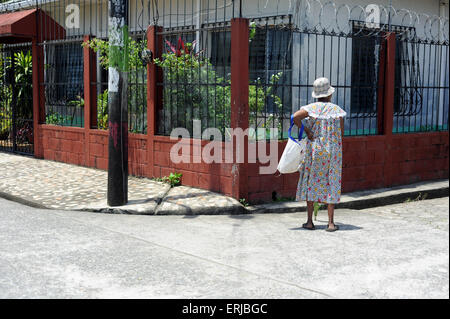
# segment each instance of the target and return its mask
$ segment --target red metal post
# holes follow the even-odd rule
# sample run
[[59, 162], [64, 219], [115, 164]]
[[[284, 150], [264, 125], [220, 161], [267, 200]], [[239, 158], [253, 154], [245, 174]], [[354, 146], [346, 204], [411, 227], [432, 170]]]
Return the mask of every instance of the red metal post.
[[[249, 126], [249, 104], [248, 100], [249, 94], [249, 23], [248, 19], [240, 18], [234, 18], [231, 22], [231, 129], [240, 128], [245, 131]], [[248, 135], [245, 135], [243, 148], [244, 156], [244, 163], [237, 163], [236, 152], [237, 154], [236, 145], [238, 143], [233, 143], [234, 162], [232, 166], [232, 170], [231, 174], [232, 180], [232, 196], [237, 199], [243, 198], [248, 199]]]
[[43, 48], [38, 45], [36, 37], [32, 41], [32, 55], [33, 57], [32, 62], [33, 74], [32, 78], [33, 86], [33, 122], [34, 150], [34, 154], [36, 158], [43, 158], [43, 151], [42, 146], [39, 142], [39, 124], [45, 123], [45, 102], [44, 87], [43, 83], [44, 81], [43, 52]]
[[[85, 108], [85, 126], [88, 128], [97, 127], [97, 106], [96, 83], [96, 55], [94, 51], [88, 47], [84, 47], [83, 51], [84, 59], [84, 92]], [[84, 37], [84, 42], [89, 42], [92, 38], [89, 34]], [[89, 121], [89, 125], [86, 125], [88, 123]]]
[[[154, 136], [156, 133], [156, 129], [158, 114], [162, 106], [162, 86], [158, 86], [157, 83], [162, 81], [162, 70], [153, 63], [149, 63], [147, 67], [147, 157], [148, 161], [147, 170], [147, 175], [150, 177], [154, 177], [153, 169], [154, 161], [153, 153], [154, 147]], [[157, 34], [163, 30], [161, 26], [149, 26], [147, 33], [147, 47], [153, 54], [154, 58], [160, 57], [163, 49], [162, 36]]]
[[395, 65], [396, 37], [395, 33], [388, 33], [386, 40], [386, 52], [385, 63], [386, 65], [384, 77], [384, 93], [383, 126], [383, 133], [385, 136], [385, 149], [386, 157], [384, 171], [384, 175], [385, 180], [384, 182], [386, 188], [392, 185], [393, 175], [398, 172], [393, 172], [392, 165], [392, 159], [390, 155], [392, 146], [392, 134], [393, 128], [394, 106], [395, 82]]
[[[97, 126], [97, 114], [96, 83], [96, 56], [94, 51], [87, 46], [83, 47], [84, 68], [83, 72], [84, 80], [84, 117], [85, 139], [85, 160], [86, 166], [89, 166], [90, 146], [90, 129]], [[86, 43], [91, 40], [91, 35], [85, 35], [83, 40]]]

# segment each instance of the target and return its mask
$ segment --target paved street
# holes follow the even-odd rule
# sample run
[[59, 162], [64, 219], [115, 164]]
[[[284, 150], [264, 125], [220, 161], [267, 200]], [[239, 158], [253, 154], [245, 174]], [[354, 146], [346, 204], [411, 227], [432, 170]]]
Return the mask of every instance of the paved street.
[[361, 210], [336, 210], [336, 220], [341, 230], [334, 233], [325, 232], [326, 211], [319, 212], [316, 232], [300, 229], [306, 213], [203, 216], [156, 216], [122, 215], [35, 209], [0, 198], [0, 298], [295, 298], [449, 298], [449, 197]]

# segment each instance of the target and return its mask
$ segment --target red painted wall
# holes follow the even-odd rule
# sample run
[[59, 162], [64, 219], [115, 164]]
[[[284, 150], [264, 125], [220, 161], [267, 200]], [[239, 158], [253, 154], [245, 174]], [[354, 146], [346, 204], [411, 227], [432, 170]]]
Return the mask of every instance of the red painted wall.
[[[39, 132], [39, 141], [43, 147], [43, 153], [44, 159], [53, 160], [78, 165], [91, 167], [106, 170], [108, 167], [108, 131], [98, 130], [89, 130], [89, 142], [85, 144], [86, 134], [84, 128], [66, 127], [62, 127], [50, 125], [40, 125]], [[141, 176], [145, 176], [147, 152], [146, 148], [147, 136], [139, 134], [130, 134], [129, 139], [129, 171], [131, 175]], [[89, 151], [88, 160], [86, 154], [87, 149]]]
[[[429, 133], [404, 134], [385, 136], [344, 137], [343, 150], [342, 193], [360, 190], [379, 188], [412, 183], [428, 180], [448, 178], [449, 172], [449, 132], [433, 132]], [[182, 181], [183, 185], [206, 189], [228, 195], [232, 195], [232, 164], [204, 163], [193, 163], [193, 139], [188, 142], [191, 148], [190, 163], [173, 163], [170, 159], [171, 148], [178, 141], [172, 141], [169, 137], [155, 136], [150, 143], [153, 143], [153, 176], [148, 175], [148, 140], [147, 134], [129, 134], [129, 171], [131, 175], [151, 177], [167, 176], [172, 172], [183, 173]], [[40, 125], [39, 140], [43, 147], [43, 157], [47, 159], [106, 170], [108, 163], [108, 131], [89, 129], [89, 160], [86, 164], [85, 128], [62, 127], [47, 125]], [[259, 163], [249, 163], [248, 168], [248, 200], [252, 203], [268, 202], [272, 200], [273, 192], [279, 197], [294, 197], [298, 180], [298, 173], [285, 175], [259, 175]], [[280, 157], [286, 142], [279, 142], [279, 155]], [[222, 142], [223, 155], [226, 149]], [[203, 146], [210, 141], [202, 141]]]
[[[380, 188], [413, 183], [428, 180], [449, 178], [449, 132], [432, 132], [430, 133], [402, 134], [387, 136], [372, 136], [350, 137], [344, 138], [343, 147], [342, 193], [346, 193], [354, 191]], [[295, 197], [299, 173], [279, 176], [263, 175], [258, 174], [260, 164], [249, 164], [249, 201], [254, 203], [267, 201], [271, 199], [274, 191], [278, 197]], [[281, 153], [287, 142], [280, 142], [279, 149]]]
[[[228, 195], [232, 195], [231, 164], [204, 163], [193, 163], [194, 156], [192, 150], [189, 159], [190, 163], [183, 163], [175, 164], [170, 159], [170, 151], [173, 145], [177, 143], [168, 137], [156, 136], [152, 139], [153, 147], [153, 175], [148, 174], [148, 139], [147, 135], [137, 134], [129, 134], [129, 147], [128, 151], [129, 161], [129, 175], [148, 177], [158, 177], [167, 176], [172, 172], [182, 173], [182, 185], [206, 189]], [[61, 162], [107, 170], [108, 166], [108, 131], [91, 129], [88, 134], [89, 138], [88, 147], [85, 143], [86, 133], [85, 128], [63, 127], [43, 124], [39, 126], [39, 142], [43, 147], [43, 158]], [[89, 150], [88, 161], [86, 161], [86, 150]], [[189, 143], [192, 149], [192, 139]], [[201, 143], [206, 144], [208, 140]]]

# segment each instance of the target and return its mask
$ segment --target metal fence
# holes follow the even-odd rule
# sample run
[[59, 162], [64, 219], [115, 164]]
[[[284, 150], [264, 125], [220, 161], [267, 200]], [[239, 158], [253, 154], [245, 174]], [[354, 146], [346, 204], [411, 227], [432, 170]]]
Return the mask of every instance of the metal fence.
[[417, 37], [414, 28], [407, 33], [397, 34], [396, 41], [395, 106], [393, 133], [403, 133], [448, 130], [449, 114], [449, 47], [448, 42], [431, 40], [422, 40]]
[[384, 66], [380, 64], [383, 51], [383, 43], [384, 39], [382, 34], [368, 35], [368, 31], [356, 21], [352, 21], [352, 26], [348, 33], [339, 33], [306, 29], [294, 31], [295, 47], [295, 55], [298, 59], [296, 66], [297, 72], [294, 76], [294, 87], [293, 112], [303, 105], [315, 102], [311, 95], [313, 90], [312, 84], [316, 78], [324, 76], [328, 78], [335, 89], [332, 100], [348, 113], [345, 119], [345, 135], [371, 135], [378, 134], [378, 111], [383, 105], [382, 95], [383, 85], [379, 78], [380, 70]]
[[157, 52], [159, 59], [157, 64], [162, 75], [157, 85], [162, 89], [162, 105], [158, 106], [157, 134], [170, 135], [172, 129], [180, 127], [188, 130], [190, 136], [194, 136], [194, 121], [200, 121], [201, 130], [208, 128], [217, 128], [224, 136], [225, 128], [230, 127], [231, 110], [230, 105], [230, 67], [231, 45], [230, 20], [233, 16], [235, 8], [227, 1], [206, 1], [202, 8], [193, 1], [170, 1], [162, 6], [159, 11], [161, 15], [156, 23], [163, 28], [157, 34], [157, 39], [162, 42], [162, 52]]
[[292, 51], [293, 31], [293, 27], [291, 21], [291, 16], [271, 16], [267, 17], [254, 18], [250, 20], [249, 59], [249, 127], [255, 130], [255, 138], [260, 139], [264, 139], [270, 135], [269, 128], [277, 128], [281, 139], [284, 131], [286, 137], [289, 120], [292, 108], [292, 97], [293, 55]]
[[159, 64], [163, 72], [162, 82], [156, 84], [162, 87], [163, 94], [162, 107], [159, 111], [158, 134], [169, 135], [174, 128], [182, 127], [187, 129], [193, 137], [193, 124], [195, 120], [201, 121], [202, 132], [205, 128], [211, 127], [219, 129], [223, 134], [226, 128], [230, 126], [230, 35], [229, 24], [211, 23], [200, 28], [193, 27], [187, 30], [180, 30], [168, 27], [158, 34], [164, 43], [163, 50]]
[[[85, 34], [99, 40], [91, 47], [97, 50], [97, 61], [96, 80], [90, 84], [96, 87], [97, 100], [97, 129], [107, 129], [108, 99], [108, 68], [107, 64], [101, 62], [102, 58], [107, 57], [107, 50], [101, 50], [101, 46], [107, 45], [108, 33], [108, 0], [93, 1], [81, 0], [74, 1], [70, 0], [38, 0], [36, 1], [18, 1], [0, 5], [0, 12], [9, 12], [33, 9], [41, 9], [51, 20], [41, 16], [37, 24], [38, 34], [47, 40], [38, 43], [43, 50], [44, 62], [44, 80], [40, 85], [44, 87], [45, 95], [45, 116], [47, 124], [80, 127], [84, 127], [84, 75], [83, 42]], [[129, 131], [135, 133], [146, 133], [146, 110], [146, 67], [140, 60], [139, 55], [146, 43], [144, 39], [146, 29], [154, 15], [151, 1], [129, 0], [129, 6], [130, 36], [132, 47], [130, 51], [134, 56], [129, 75], [129, 107], [128, 111]]]
[[46, 124], [80, 127], [84, 127], [84, 83], [83, 72], [84, 64], [82, 44], [83, 40], [78, 38], [42, 42], [44, 57], [44, 82], [40, 84], [44, 86], [45, 94], [45, 104]]
[[[203, 126], [223, 128], [229, 118], [221, 103], [227, 100], [216, 97], [227, 97], [228, 92], [221, 89], [227, 85], [230, 66], [229, 49], [231, 41], [230, 32], [226, 27], [233, 16], [250, 17], [249, 62], [249, 127], [256, 129], [278, 128], [280, 139], [286, 139], [290, 115], [302, 106], [314, 101], [311, 95], [313, 79], [323, 76], [328, 77], [336, 90], [332, 101], [342, 107], [347, 113], [345, 120], [345, 135], [350, 136], [381, 134], [384, 97], [385, 45], [387, 32], [394, 32], [398, 38], [395, 76], [394, 133], [443, 130], [448, 130], [448, 75], [444, 72], [448, 57], [448, 32], [444, 30], [448, 23], [448, 19], [380, 5], [380, 21], [376, 23], [366, 23], [368, 14], [363, 6], [357, 5], [352, 6], [306, 0], [302, 1], [223, 2], [222, 7], [214, 6], [214, 1], [206, 1], [202, 7], [205, 13], [205, 21], [199, 22], [202, 10], [189, 1], [171, 1], [164, 7], [158, 24], [168, 26], [163, 30], [164, 53], [171, 50], [169, 42], [176, 48], [179, 39], [186, 41], [200, 40], [202, 58], [208, 57], [212, 67], [209, 72], [220, 72], [221, 83], [210, 81], [208, 76], [189, 82], [184, 74], [185, 68], [178, 66], [170, 72], [168, 66], [164, 70], [164, 81], [158, 84], [164, 87], [164, 106], [160, 117], [158, 133], [168, 135], [174, 127], [185, 127], [192, 133], [192, 120], [201, 118]], [[192, 94], [197, 91], [200, 97], [203, 89], [203, 107], [198, 108]], [[218, 56], [214, 52], [216, 47], [214, 37], [221, 37], [222, 46]], [[223, 115], [218, 122], [208, 109]], [[265, 133], [255, 138], [268, 138]], [[436, 41], [436, 33], [440, 36], [441, 41]], [[217, 25], [217, 17], [222, 17]], [[226, 8], [232, 12], [227, 15]], [[204, 110], [197, 114], [195, 110]], [[167, 73], [176, 74], [177, 78]]]
[[[380, 121], [379, 112], [383, 105], [383, 79], [379, 77], [384, 66], [383, 53], [386, 32], [395, 32], [397, 37], [395, 82], [394, 133], [448, 130], [449, 78], [448, 71], [448, 18], [419, 13], [409, 10], [378, 5], [380, 19], [377, 23], [367, 24], [369, 14], [361, 4], [349, 5], [313, 0], [242, 1], [236, 0], [129, 0], [129, 14], [130, 36], [133, 40], [130, 53], [135, 60], [129, 75], [129, 131], [137, 133], [146, 133], [147, 113], [147, 69], [140, 61], [140, 53], [146, 45], [146, 30], [149, 25], [161, 26], [157, 36], [163, 50], [157, 53], [160, 76], [157, 85], [161, 89], [162, 101], [158, 108], [157, 134], [169, 135], [174, 128], [184, 127], [193, 135], [193, 120], [200, 120], [202, 129], [215, 126], [223, 133], [230, 122], [231, 18], [245, 17], [250, 19], [249, 58], [249, 127], [256, 129], [278, 128], [281, 140], [286, 138], [290, 115], [304, 105], [314, 101], [311, 96], [313, 79], [322, 76], [328, 77], [336, 90], [332, 101], [347, 111], [345, 135], [368, 135], [379, 134]], [[105, 41], [108, 37], [108, 1], [37, 0], [12, 2], [0, 6], [2, 12], [39, 8], [54, 20], [39, 20], [38, 31], [51, 39], [39, 43], [44, 52], [45, 66], [44, 80], [47, 123], [84, 127], [84, 110], [83, 53], [81, 45], [85, 34]], [[97, 56], [96, 88], [98, 121], [97, 129], [107, 128], [107, 64], [100, 63], [106, 52], [98, 51]]]

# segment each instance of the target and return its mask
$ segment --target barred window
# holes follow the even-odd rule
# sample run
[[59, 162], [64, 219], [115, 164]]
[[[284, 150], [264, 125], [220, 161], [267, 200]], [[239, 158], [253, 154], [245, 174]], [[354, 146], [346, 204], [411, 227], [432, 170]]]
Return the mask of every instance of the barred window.
[[78, 96], [83, 96], [83, 49], [81, 43], [75, 42], [74, 43], [52, 44], [46, 46], [45, 55], [46, 53], [46, 78], [45, 82], [49, 85], [47, 94], [47, 98], [49, 98], [49, 103], [58, 102], [60, 103], [78, 99]]

